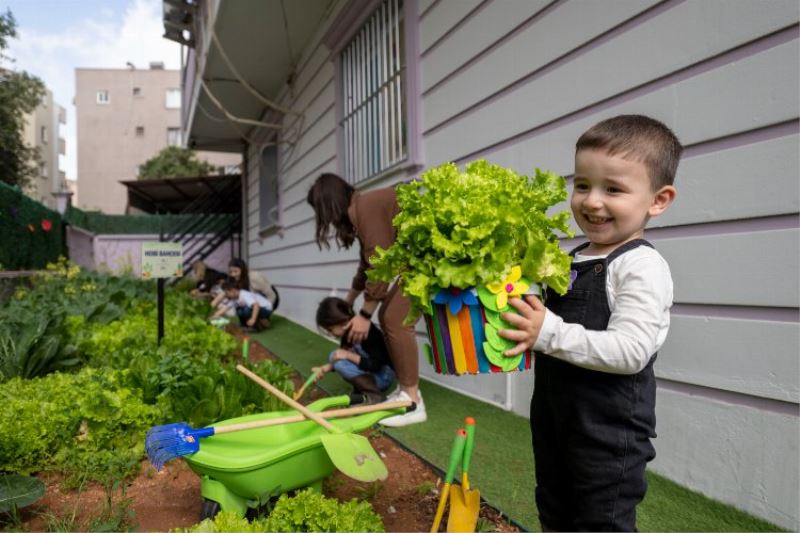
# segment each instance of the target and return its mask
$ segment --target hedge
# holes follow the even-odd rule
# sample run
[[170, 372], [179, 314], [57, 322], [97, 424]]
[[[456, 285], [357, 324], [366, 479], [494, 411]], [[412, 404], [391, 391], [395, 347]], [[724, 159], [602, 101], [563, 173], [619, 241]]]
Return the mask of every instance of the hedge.
[[63, 222], [60, 214], [24, 195], [19, 188], [0, 182], [0, 269], [15, 270], [23, 270], [44, 268], [48, 262], [55, 262], [60, 255], [66, 255]]

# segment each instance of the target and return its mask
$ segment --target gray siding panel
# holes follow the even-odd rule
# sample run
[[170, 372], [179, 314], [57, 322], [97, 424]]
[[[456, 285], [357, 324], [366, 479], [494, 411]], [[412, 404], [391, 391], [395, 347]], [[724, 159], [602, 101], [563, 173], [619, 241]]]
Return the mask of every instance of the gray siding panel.
[[481, 4], [481, 0], [459, 0], [455, 2], [445, 0], [444, 2], [440, 2], [426, 14], [420, 25], [420, 48], [423, 53], [446, 34], [450, 31], [454, 24], [461, 20], [466, 16], [474, 9]]
[[[428, 131], [454, 116], [472, 107], [583, 45], [620, 23], [647, 9], [656, 1], [625, 0], [621, 2], [565, 2], [549, 12], [511, 40], [503, 44], [436, 88], [435, 92], [425, 95], [425, 113], [423, 131]], [[548, 103], [544, 100], [540, 105]]]
[[527, 19], [549, 4], [551, 0], [492, 0], [487, 6], [471, 17], [438, 46], [424, 54], [422, 85], [422, 92], [424, 93], [447, 77], [509, 33], [521, 22]]
[[[744, 58], [734, 53], [725, 64], [709, 71], [703, 66], [682, 73], [674, 79], [654, 81], [643, 76], [639, 69], [611, 72], [590, 83], [581, 83], [585, 71], [593, 69], [594, 62], [613, 65], [621, 60], [617, 56], [623, 49], [613, 41], [546, 75], [536, 83], [526, 85], [462, 117], [427, 137], [426, 152], [433, 162], [457, 160], [479, 154], [487, 148], [501, 143], [541, 125], [556, 121], [578, 109], [587, 108], [589, 114], [594, 106], [606, 98], [618, 97], [620, 107], [628, 112], [650, 112], [664, 110], [661, 118], [675, 129], [686, 144], [712, 139], [719, 136], [797, 118], [798, 67], [795, 59], [797, 55], [796, 32], [791, 32], [782, 43]], [[629, 94], [625, 91], [632, 85], [649, 82], [653, 83]], [[704, 115], [720, 114], [716, 122], [704, 120]], [[558, 99], [554, 98], [553, 87], [558, 87]], [[720, 91], [718, 87], [730, 87], [736, 90]], [[469, 136], [459, 135], [460, 131], [471, 131]], [[774, 64], [786, 65], [781, 69], [775, 69]], [[632, 40], [626, 47], [636, 48]], [[591, 57], [602, 52], [605, 57]], [[598, 106], [597, 111], [606, 110]]]
[[794, 403], [800, 403], [800, 363], [797, 356], [797, 340], [800, 336], [800, 327], [797, 323], [728, 319], [711, 316], [683, 316], [673, 313], [669, 335], [665, 344], [660, 351], [655, 368], [658, 377], [676, 381]]
[[796, 524], [798, 495], [798, 419], [796, 415], [772, 413], [759, 409], [689, 395], [659, 388], [657, 399], [658, 438], [654, 440], [657, 453], [652, 469], [693, 489], [780, 524]]
[[800, 300], [798, 273], [800, 269], [800, 232], [796, 229], [781, 230], [671, 239], [653, 239], [653, 243], [669, 263], [675, 285], [675, 302], [749, 306], [784, 307], [797, 307]]

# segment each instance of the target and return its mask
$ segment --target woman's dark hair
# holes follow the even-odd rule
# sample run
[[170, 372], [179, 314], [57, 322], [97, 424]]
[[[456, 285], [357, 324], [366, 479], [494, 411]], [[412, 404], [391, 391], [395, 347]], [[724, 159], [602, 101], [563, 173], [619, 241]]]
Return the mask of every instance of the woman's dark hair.
[[355, 239], [355, 229], [348, 215], [348, 208], [355, 189], [338, 175], [330, 173], [323, 173], [317, 179], [309, 190], [307, 200], [315, 212], [316, 222], [315, 239], [320, 249], [324, 246], [330, 249], [329, 238], [329, 230], [331, 226], [338, 246], [347, 249], [352, 245]]
[[248, 290], [250, 289], [249, 276], [249, 271], [246, 262], [240, 258], [232, 258], [229, 262], [229, 267], [235, 267], [240, 269], [241, 273], [240, 280], [239, 278], [238, 283], [241, 289]]
[[351, 306], [343, 299], [336, 297], [327, 297], [321, 301], [318, 307], [316, 315], [316, 320], [318, 327], [327, 328], [348, 322], [354, 316], [354, 312]]

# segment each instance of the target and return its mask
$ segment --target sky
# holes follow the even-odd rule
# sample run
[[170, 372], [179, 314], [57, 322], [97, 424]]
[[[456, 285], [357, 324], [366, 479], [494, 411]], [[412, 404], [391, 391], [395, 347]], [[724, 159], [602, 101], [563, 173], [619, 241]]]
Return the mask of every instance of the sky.
[[74, 98], [76, 68], [126, 68], [126, 62], [132, 62], [137, 68], [146, 69], [151, 61], [162, 61], [168, 69], [180, 68], [180, 46], [163, 38], [162, 0], [0, 0], [0, 12], [11, 11], [16, 21], [18, 37], [10, 42], [7, 55], [16, 60], [12, 68], [38, 76], [53, 93], [55, 101], [67, 110], [67, 125], [62, 127], [61, 135], [66, 141], [66, 156], [60, 165], [70, 179], [77, 179], [77, 149]]

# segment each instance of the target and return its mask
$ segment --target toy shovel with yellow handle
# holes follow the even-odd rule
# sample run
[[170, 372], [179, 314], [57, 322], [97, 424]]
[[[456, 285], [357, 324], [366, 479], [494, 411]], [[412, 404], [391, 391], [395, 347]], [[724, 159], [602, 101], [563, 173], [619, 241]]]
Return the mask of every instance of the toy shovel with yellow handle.
[[455, 439], [452, 446], [447, 470], [443, 487], [432, 526], [430, 532], [434, 533], [438, 531], [447, 501], [452, 481], [458, 466], [462, 459], [467, 434], [464, 429], [460, 428], [457, 432]]
[[456, 486], [450, 490], [450, 512], [447, 527], [447, 531], [451, 533], [471, 533], [475, 531], [480, 509], [480, 494], [478, 490], [470, 490], [468, 472], [474, 443], [475, 429], [475, 421], [471, 416], [465, 419], [466, 441], [464, 447], [462, 469], [462, 482], [460, 487]]

